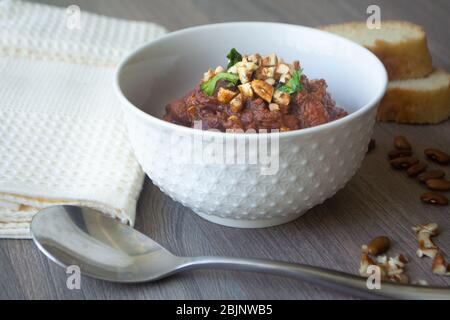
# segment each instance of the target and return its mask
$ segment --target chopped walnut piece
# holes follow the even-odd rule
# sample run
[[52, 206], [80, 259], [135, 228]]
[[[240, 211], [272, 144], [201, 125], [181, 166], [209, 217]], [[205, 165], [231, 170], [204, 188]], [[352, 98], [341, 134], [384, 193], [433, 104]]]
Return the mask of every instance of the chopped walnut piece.
[[387, 263], [388, 267], [388, 275], [394, 275], [403, 273], [404, 271], [405, 264], [399, 260], [398, 256], [396, 257], [390, 257]]
[[237, 92], [226, 89], [220, 86], [217, 96], [218, 101], [222, 103], [229, 103], [237, 94]]
[[271, 78], [267, 78], [269, 79], [265, 79], [264, 81], [272, 86], [275, 85], [276, 82], [275, 79]]
[[261, 70], [261, 75], [263, 80], [270, 78], [273, 78], [275, 74], [275, 67], [263, 67]]
[[236, 113], [240, 111], [243, 105], [243, 97], [241, 93], [235, 96], [230, 102], [230, 108], [233, 113]]
[[250, 82], [252, 73], [259, 67], [254, 63], [252, 62], [241, 62], [243, 61], [236, 63], [235, 67], [237, 68], [237, 73], [242, 84], [244, 84]]
[[[368, 266], [372, 265], [376, 266], [380, 268], [380, 272], [381, 280], [387, 280], [395, 282], [405, 283], [409, 283], [409, 277], [405, 275], [405, 264], [407, 263], [407, 259], [404, 255], [400, 254], [394, 257], [389, 257], [385, 255], [380, 254], [387, 250], [383, 250], [379, 249], [375, 251], [373, 247], [382, 239], [387, 237], [377, 237], [370, 241], [369, 245], [363, 245], [361, 249], [363, 253], [361, 259], [360, 267], [359, 271], [360, 275], [366, 277], [370, 276], [367, 271]], [[386, 247], [386, 246], [379, 243], [380, 247]]]
[[253, 91], [250, 83], [246, 83], [238, 86], [238, 88], [243, 95], [243, 96], [248, 97], [253, 97]]
[[288, 93], [278, 90], [277, 89], [274, 93], [273, 98], [274, 102], [278, 103], [278, 104], [287, 106], [290, 102], [290, 96]]
[[275, 103], [270, 103], [269, 106], [269, 110], [273, 112], [276, 111], [280, 111], [279, 105]]
[[218, 74], [225, 71], [223, 67], [221, 66], [217, 66], [215, 70], [214, 71], [215, 74]]
[[389, 280], [391, 280], [393, 282], [404, 284], [408, 284], [409, 282], [409, 278], [406, 274], [402, 273], [400, 274], [396, 274], [389, 276]]
[[411, 283], [414, 285], [427, 286], [429, 285], [427, 281], [423, 279], [417, 279], [419, 280], [415, 280]]
[[262, 59], [261, 55], [257, 54], [253, 54], [248, 56], [247, 55], [247, 60], [250, 62], [252, 62], [258, 65], [261, 65], [262, 61]]
[[450, 276], [450, 272], [449, 267], [446, 262], [442, 254], [443, 253], [437, 253], [433, 261], [432, 268], [432, 272], [436, 274], [441, 275]]
[[237, 70], [238, 75], [240, 80], [242, 84], [248, 83], [250, 80], [250, 76], [252, 74], [248, 72], [246, 68], [242, 67], [238, 67]]
[[430, 223], [423, 225], [419, 225], [412, 228], [416, 233], [423, 232], [427, 232], [431, 234], [433, 236], [437, 235], [439, 232], [438, 230], [439, 228], [437, 223]]
[[387, 264], [388, 260], [388, 257], [385, 255], [380, 255], [382, 256], [377, 256], [376, 258], [377, 264]]
[[227, 72], [229, 73], [236, 74], [238, 73], [237, 68], [237, 66], [235, 65], [233, 66], [232, 66], [229, 68], [228, 68]]
[[206, 73], [204, 73], [203, 80], [204, 82], [208, 81], [214, 77], [215, 76], [215, 72], [210, 67]]
[[269, 103], [271, 102], [274, 90], [273, 86], [272, 86], [264, 81], [260, 80], [253, 80], [251, 83], [252, 88], [257, 95]]
[[278, 65], [276, 69], [276, 73], [281, 74], [281, 75], [288, 74], [290, 71], [290, 69], [288, 65], [283, 63], [282, 63], [278, 64]]
[[360, 263], [359, 274], [364, 277], [366, 277], [370, 276], [367, 271], [368, 267], [372, 265], [376, 266], [377, 264], [368, 254], [364, 253], [363, 253], [361, 257]]
[[291, 79], [291, 75], [288, 73], [284, 74], [283, 73], [280, 77], [279, 81], [282, 83], [286, 83], [287, 81]]
[[430, 258], [434, 258], [436, 255], [438, 251], [437, 248], [428, 248], [423, 249], [419, 249], [416, 251], [416, 255], [420, 258], [424, 256], [426, 256]]
[[262, 60], [262, 65], [265, 66], [275, 66], [277, 65], [278, 59], [275, 53], [273, 53], [269, 55], [264, 57]]
[[419, 244], [419, 248], [416, 253], [418, 257], [427, 256], [431, 258], [434, 258], [438, 252], [438, 248], [432, 240], [431, 237], [438, 234], [438, 225], [435, 223], [431, 223], [424, 225], [419, 225], [412, 228], [416, 233], [417, 239]]

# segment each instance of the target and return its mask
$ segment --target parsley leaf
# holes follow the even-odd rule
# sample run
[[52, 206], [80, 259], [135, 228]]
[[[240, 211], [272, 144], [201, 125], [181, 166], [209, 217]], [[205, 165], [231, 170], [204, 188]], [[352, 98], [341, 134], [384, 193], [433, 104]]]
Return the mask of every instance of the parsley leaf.
[[304, 69], [300, 69], [295, 71], [294, 72], [291, 79], [284, 85], [278, 88], [278, 90], [282, 91], [289, 94], [293, 94], [294, 93], [302, 90], [303, 86], [301, 82], [301, 77], [303, 70]]
[[228, 53], [226, 57], [228, 58], [228, 64], [227, 69], [231, 67], [237, 63], [238, 62], [242, 61], [242, 55], [234, 48], [232, 48], [229, 53]]
[[212, 96], [214, 92], [216, 85], [219, 80], [225, 80], [232, 83], [234, 85], [238, 84], [239, 79], [238, 75], [230, 73], [223, 72], [216, 75], [211, 79], [205, 82], [204, 82], [200, 85], [200, 89], [204, 92], [209, 96]]

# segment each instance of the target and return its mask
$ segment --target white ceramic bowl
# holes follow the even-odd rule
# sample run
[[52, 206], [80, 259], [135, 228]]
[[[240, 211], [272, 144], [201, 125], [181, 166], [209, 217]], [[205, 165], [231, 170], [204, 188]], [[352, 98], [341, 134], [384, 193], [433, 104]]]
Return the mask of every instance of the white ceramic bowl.
[[[368, 50], [345, 39], [314, 29], [299, 26], [273, 23], [245, 22], [201, 26], [170, 33], [142, 47], [128, 56], [119, 67], [116, 77], [116, 88], [122, 100], [129, 136], [137, 157], [144, 170], [156, 185], [173, 199], [188, 207], [205, 219], [228, 226], [249, 228], [273, 226], [293, 220], [333, 195], [348, 182], [358, 169], [365, 155], [372, 134], [377, 106], [385, 91], [387, 80], [386, 72], [380, 61]], [[161, 120], [165, 105], [172, 100], [180, 98], [196, 85], [208, 68], [226, 64], [226, 54], [233, 47], [244, 53], [276, 54], [286, 61], [300, 60], [305, 74], [311, 79], [322, 78], [327, 81], [329, 91], [339, 106], [345, 108], [350, 114], [342, 119], [316, 127], [279, 134], [279, 169], [273, 174], [261, 174], [261, 166], [253, 164], [214, 164], [202, 162], [182, 161], [185, 155], [191, 153], [193, 139], [207, 139], [200, 148], [203, 152], [219, 139], [224, 137], [226, 133], [202, 131], [176, 125]], [[255, 142], [260, 142], [274, 134], [226, 134], [247, 146]]]

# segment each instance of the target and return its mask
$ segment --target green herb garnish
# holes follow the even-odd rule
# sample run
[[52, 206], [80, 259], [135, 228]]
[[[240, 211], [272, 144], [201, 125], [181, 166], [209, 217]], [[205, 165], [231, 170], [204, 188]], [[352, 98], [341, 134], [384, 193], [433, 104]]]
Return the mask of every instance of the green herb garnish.
[[300, 69], [295, 71], [294, 72], [291, 79], [284, 85], [278, 88], [278, 90], [282, 91], [289, 94], [293, 94], [294, 93], [302, 90], [303, 86], [301, 82], [301, 77], [303, 70], [304, 69]]
[[233, 66], [238, 62], [242, 61], [242, 55], [234, 48], [232, 48], [229, 53], [228, 53], [226, 57], [227, 57], [229, 62], [227, 68], [227, 69]]
[[216, 85], [219, 80], [225, 80], [235, 85], [238, 83], [239, 79], [238, 75], [230, 73], [223, 72], [216, 75], [211, 79], [205, 82], [204, 82], [200, 85], [200, 89], [204, 92], [209, 96], [212, 96], [214, 92]]

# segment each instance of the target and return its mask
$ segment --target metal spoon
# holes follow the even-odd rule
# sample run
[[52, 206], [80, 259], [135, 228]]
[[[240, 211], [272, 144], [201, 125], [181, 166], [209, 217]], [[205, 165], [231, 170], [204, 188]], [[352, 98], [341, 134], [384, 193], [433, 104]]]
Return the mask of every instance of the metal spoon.
[[156, 242], [139, 232], [93, 209], [74, 206], [53, 206], [40, 211], [34, 218], [31, 225], [31, 233], [34, 241], [40, 250], [49, 258], [63, 267], [77, 265], [83, 274], [95, 278], [116, 282], [133, 283], [157, 280], [182, 271], [209, 268], [259, 272], [290, 277], [369, 298], [380, 297], [406, 299], [450, 299], [450, 289], [446, 288], [406, 285], [382, 282], [380, 289], [368, 289], [365, 278], [341, 272], [318, 267], [269, 260], [220, 257], [180, 257], [172, 254]]

